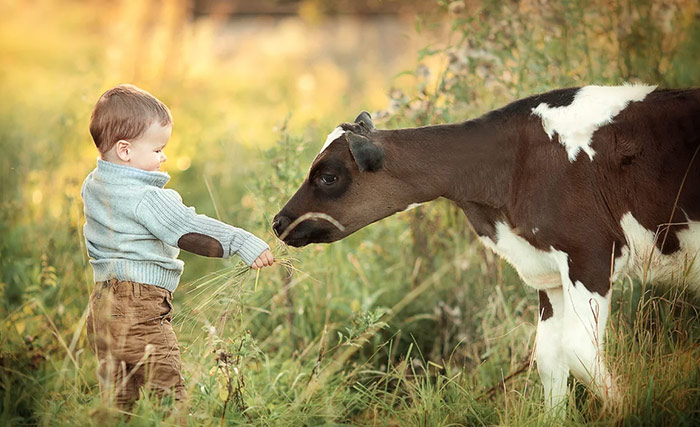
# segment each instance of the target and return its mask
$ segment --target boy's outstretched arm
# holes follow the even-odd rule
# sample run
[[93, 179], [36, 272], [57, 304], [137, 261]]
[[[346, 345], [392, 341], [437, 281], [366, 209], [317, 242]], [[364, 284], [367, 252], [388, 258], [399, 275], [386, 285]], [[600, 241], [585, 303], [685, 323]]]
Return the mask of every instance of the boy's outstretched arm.
[[272, 256], [266, 243], [247, 231], [197, 213], [194, 208], [185, 206], [180, 196], [176, 191], [169, 189], [154, 189], [147, 193], [137, 206], [135, 210], [135, 214], [142, 224], [155, 236], [167, 244], [203, 256], [227, 258], [236, 254], [240, 256], [246, 264], [254, 268], [260, 268], [270, 264]]

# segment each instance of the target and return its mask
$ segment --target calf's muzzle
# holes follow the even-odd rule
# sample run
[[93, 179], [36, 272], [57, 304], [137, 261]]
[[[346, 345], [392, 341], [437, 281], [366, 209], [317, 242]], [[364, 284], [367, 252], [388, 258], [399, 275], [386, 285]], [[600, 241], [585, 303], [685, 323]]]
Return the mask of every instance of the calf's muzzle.
[[279, 213], [273, 218], [272, 228], [276, 236], [280, 237], [291, 223], [292, 222], [290, 218]]

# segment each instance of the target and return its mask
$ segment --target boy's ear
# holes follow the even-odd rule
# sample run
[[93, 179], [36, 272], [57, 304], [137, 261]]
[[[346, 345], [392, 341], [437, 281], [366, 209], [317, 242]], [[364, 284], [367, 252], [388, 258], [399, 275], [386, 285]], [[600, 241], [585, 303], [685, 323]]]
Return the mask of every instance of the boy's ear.
[[114, 149], [115, 149], [115, 153], [120, 160], [127, 162], [130, 160], [131, 148], [130, 143], [125, 140], [120, 140], [116, 142]]

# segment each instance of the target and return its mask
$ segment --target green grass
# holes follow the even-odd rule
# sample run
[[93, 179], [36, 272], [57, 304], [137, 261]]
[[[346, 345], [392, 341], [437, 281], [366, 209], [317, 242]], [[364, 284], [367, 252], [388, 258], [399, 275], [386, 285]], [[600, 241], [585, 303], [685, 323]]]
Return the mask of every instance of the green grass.
[[[276, 246], [275, 253], [282, 265], [261, 271], [259, 276], [237, 263], [190, 283], [183, 283], [176, 294], [177, 312], [175, 323], [183, 353], [183, 371], [188, 385], [190, 425], [214, 425], [220, 422], [262, 425], [538, 425], [550, 422], [543, 413], [542, 392], [534, 366], [500, 385], [500, 380], [529, 360], [534, 338], [536, 304], [534, 292], [521, 284], [512, 270], [473, 243], [435, 253], [436, 270], [417, 274], [410, 253], [412, 236], [400, 233], [408, 221], [429, 221], [431, 216], [450, 217], [452, 208], [440, 203], [377, 225], [344, 242], [320, 248], [290, 251]], [[616, 284], [606, 355], [620, 382], [624, 405], [610, 411], [581, 387], [575, 387], [566, 416], [567, 424], [692, 425], [699, 419], [700, 320], [691, 298], [679, 292], [656, 294], [641, 291], [641, 286], [628, 281]], [[118, 412], [96, 395], [95, 359], [83, 338], [85, 295], [73, 295], [74, 304], [66, 308], [52, 302], [52, 284], [7, 315], [2, 345], [3, 424], [109, 424], [120, 420]], [[167, 425], [178, 421], [177, 414], [167, 414], [154, 400], [144, 399], [135, 409], [130, 425]], [[470, 240], [436, 229], [434, 240]], [[383, 233], [392, 244], [373, 245], [368, 237]], [[16, 328], [21, 321], [26, 327], [21, 335]], [[46, 264], [43, 274], [54, 280]]]

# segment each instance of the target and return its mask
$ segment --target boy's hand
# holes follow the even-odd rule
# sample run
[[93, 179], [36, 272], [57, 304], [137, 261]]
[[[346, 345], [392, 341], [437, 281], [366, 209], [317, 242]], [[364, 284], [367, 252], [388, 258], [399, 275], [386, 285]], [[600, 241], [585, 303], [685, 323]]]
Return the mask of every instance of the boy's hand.
[[271, 266], [274, 262], [274, 258], [270, 251], [266, 249], [253, 263], [251, 266], [251, 268], [256, 270], [267, 266]]

